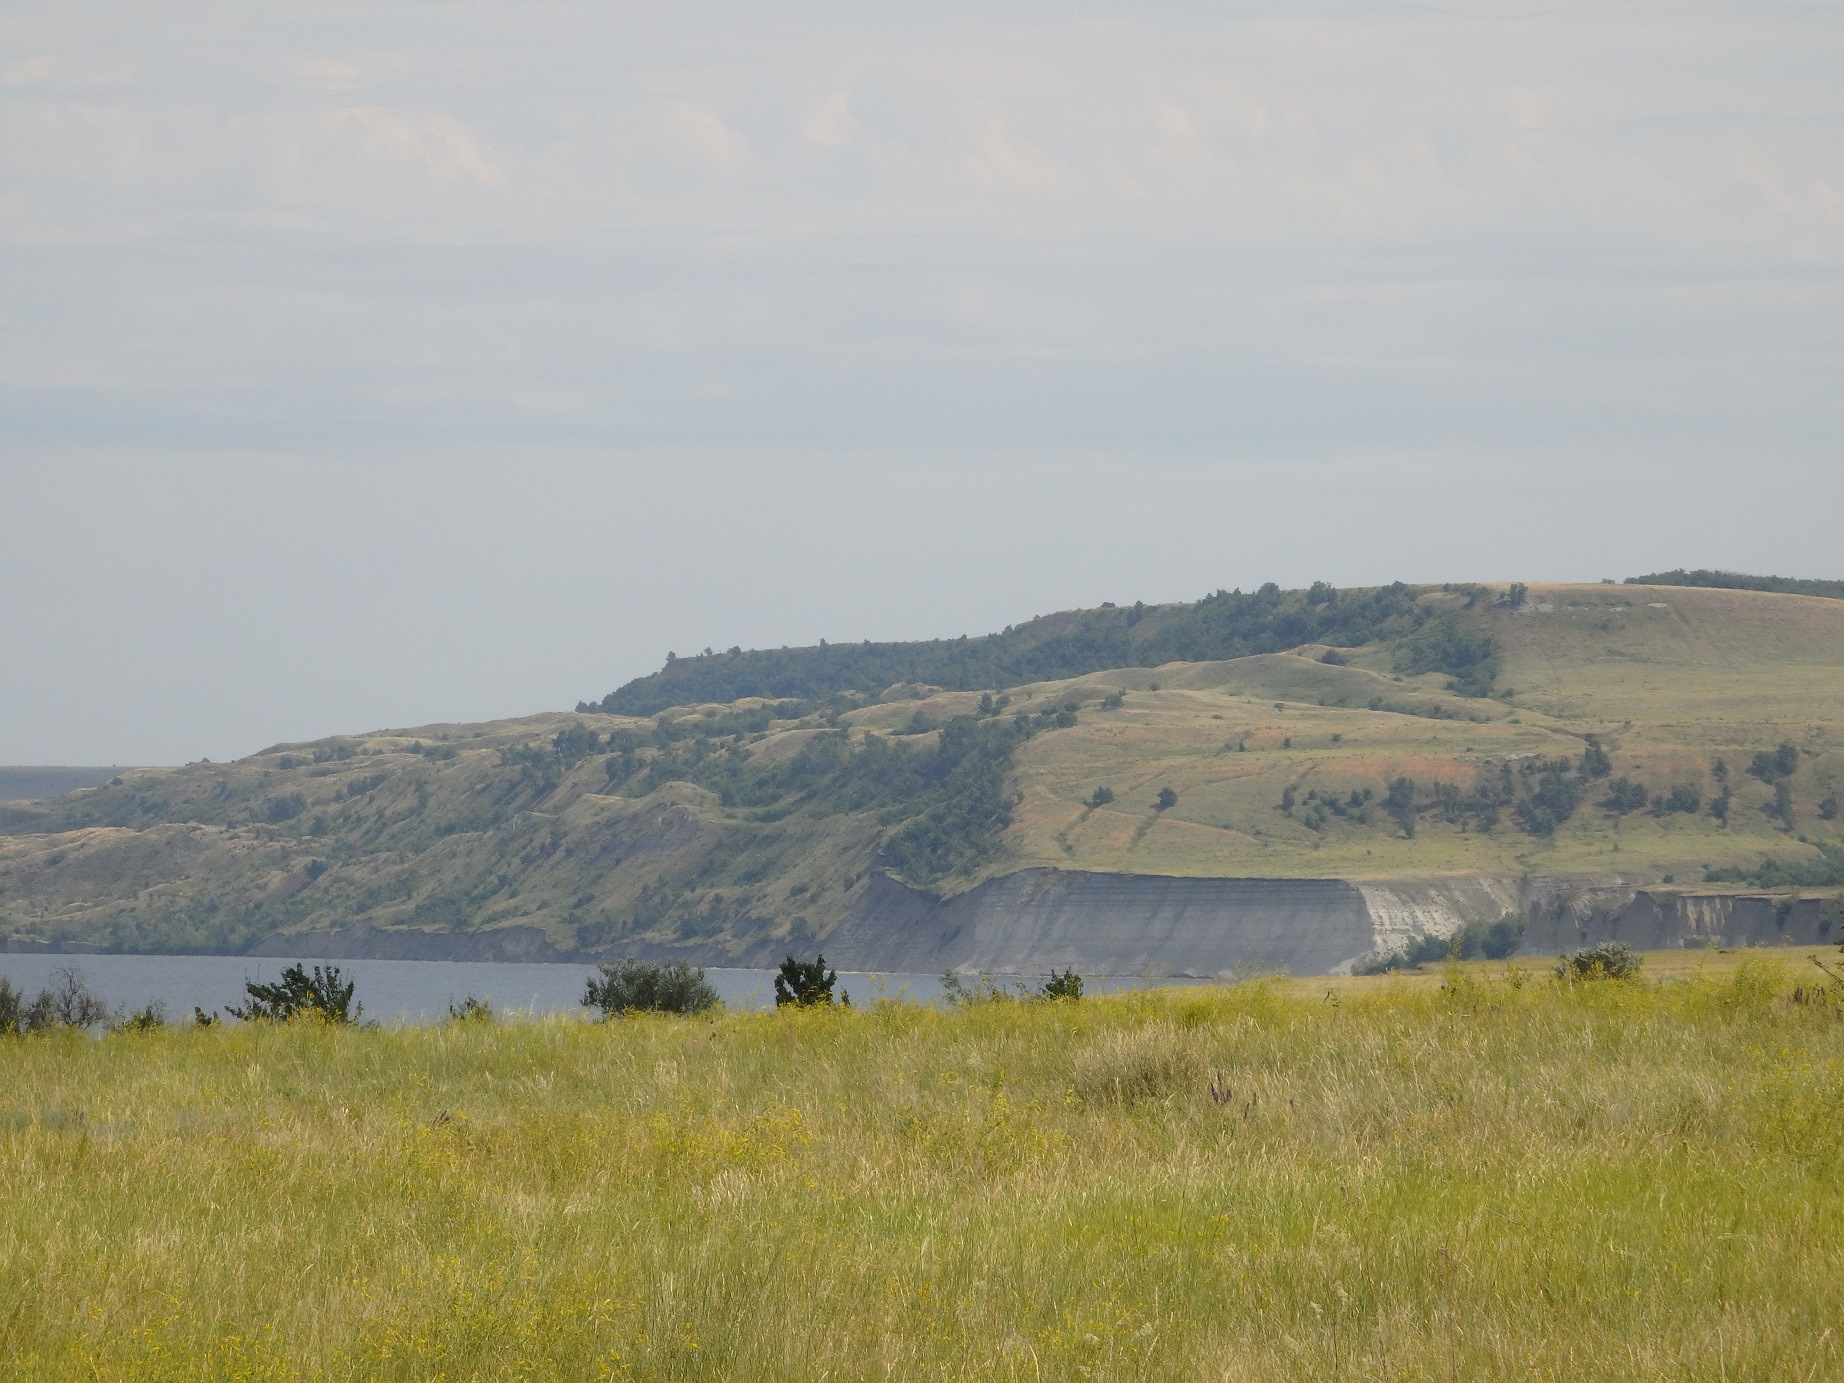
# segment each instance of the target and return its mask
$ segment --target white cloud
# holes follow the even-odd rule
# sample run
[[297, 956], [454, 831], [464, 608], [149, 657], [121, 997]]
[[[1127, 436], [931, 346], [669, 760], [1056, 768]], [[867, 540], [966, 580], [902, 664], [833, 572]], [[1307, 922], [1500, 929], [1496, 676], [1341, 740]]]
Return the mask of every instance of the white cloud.
[[353, 59], [309, 56], [295, 58], [292, 65], [300, 84], [312, 89], [334, 92], [350, 92], [359, 89], [361, 82], [361, 64]]
[[347, 107], [322, 113], [315, 123], [328, 137], [351, 140], [362, 157], [388, 165], [419, 164], [431, 182], [445, 186], [465, 181], [488, 187], [502, 186], [507, 179], [488, 145], [465, 124], [443, 113], [395, 110], [377, 107]]
[[974, 182], [985, 187], [997, 187], [1036, 192], [1065, 192], [1079, 190], [1087, 180], [1075, 169], [1050, 155], [1031, 141], [1010, 133], [1002, 117], [994, 115], [981, 120], [965, 163]]
[[[1743, 475], [1801, 479], [1806, 498], [1770, 533], [1790, 568], [1834, 569], [1844, 397], [1844, 10], [1788, 7], [1558, 3], [1230, 8], [1104, 0], [1072, 10], [934, 0], [917, 7], [514, 4], [316, 8], [98, 0], [84, 6], [14, 5], [0, 20], [0, 465], [94, 446], [138, 454], [282, 449], [301, 457], [446, 454], [458, 439], [503, 458], [566, 443], [588, 455], [716, 449], [765, 460], [791, 495], [869, 455], [963, 459], [954, 486], [989, 485], [1082, 534], [1110, 531], [1124, 468], [1181, 467], [1235, 519], [1236, 477], [1257, 464], [1273, 504], [1310, 481], [1348, 579], [1390, 575], [1416, 507], [1375, 508], [1393, 482], [1452, 489], [1436, 550], [1466, 532], [1487, 556], [1504, 524], [1485, 479], [1515, 465], [1610, 482], [1605, 518], [1553, 524], [1525, 550], [1592, 573], [1625, 539], [1616, 509], [1658, 482], [1676, 507], [1647, 539], [1650, 565], [1744, 560], [1720, 536]], [[1002, 623], [1065, 587], [1117, 597], [1101, 563], [1044, 558], [1028, 571], [994, 563], [935, 590]], [[724, 627], [733, 570], [691, 606], [663, 593], [647, 656], [671, 624]], [[1290, 576], [1280, 540], [1248, 568], [1210, 579], [1186, 566], [1166, 590]], [[686, 513], [707, 547], [743, 550], [750, 515]], [[1154, 484], [1135, 491], [1141, 532], [1194, 518]], [[805, 585], [764, 582], [761, 610], [830, 598], [819, 574]], [[879, 528], [869, 506], [841, 511], [829, 532]], [[981, 547], [943, 530], [917, 536], [917, 551]], [[1064, 457], [1109, 456], [1059, 490]], [[1357, 454], [1371, 459], [1357, 479], [1328, 467]], [[901, 509], [907, 473], [881, 493]]]
[[696, 103], [680, 101], [669, 104], [664, 113], [666, 129], [677, 144], [711, 167], [731, 172], [743, 165], [749, 154], [748, 142], [733, 130], [710, 108]]
[[826, 146], [843, 146], [851, 141], [855, 126], [850, 107], [849, 97], [844, 93], [837, 93], [810, 107], [803, 123], [803, 133], [811, 143]]

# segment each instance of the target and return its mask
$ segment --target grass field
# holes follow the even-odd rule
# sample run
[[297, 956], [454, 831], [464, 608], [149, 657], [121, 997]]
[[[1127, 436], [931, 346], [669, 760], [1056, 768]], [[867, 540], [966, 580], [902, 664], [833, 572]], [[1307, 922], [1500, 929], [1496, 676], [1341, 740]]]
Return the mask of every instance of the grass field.
[[1497, 964], [1409, 978], [1165, 990], [1073, 1003], [720, 1014], [712, 1018], [478, 1023], [380, 1030], [256, 1026], [0, 1040], [0, 1354], [13, 1378], [1330, 1379], [1819, 1379], [1844, 1377], [1837, 1291], [1844, 1260], [1844, 1020], [1810, 989], [1817, 973], [1802, 956], [1676, 954], [1667, 980], [1573, 985]]

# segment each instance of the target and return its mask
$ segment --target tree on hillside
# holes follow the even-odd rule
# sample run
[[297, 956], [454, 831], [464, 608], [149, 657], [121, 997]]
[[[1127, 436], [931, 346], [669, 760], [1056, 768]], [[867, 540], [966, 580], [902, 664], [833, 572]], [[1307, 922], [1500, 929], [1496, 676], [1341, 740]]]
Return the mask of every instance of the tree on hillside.
[[1586, 746], [1581, 758], [1581, 771], [1583, 776], [1590, 779], [1599, 779], [1609, 776], [1612, 768], [1611, 760], [1599, 742], [1598, 736], [1589, 733], [1586, 737]]
[[1789, 742], [1782, 742], [1775, 750], [1758, 752], [1753, 755], [1748, 770], [1750, 775], [1770, 784], [1793, 775], [1797, 771], [1799, 757], [1797, 747]]

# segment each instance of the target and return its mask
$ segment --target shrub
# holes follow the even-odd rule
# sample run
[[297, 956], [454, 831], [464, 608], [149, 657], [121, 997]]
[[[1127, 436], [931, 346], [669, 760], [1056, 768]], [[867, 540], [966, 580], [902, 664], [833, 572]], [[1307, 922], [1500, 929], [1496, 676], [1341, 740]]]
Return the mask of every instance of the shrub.
[[1821, 820], [1829, 821], [1837, 819], [1839, 812], [1839, 802], [1835, 792], [1822, 799], [1818, 806], [1818, 814]]
[[1526, 919], [1520, 914], [1508, 914], [1489, 924], [1469, 923], [1460, 932], [1462, 958], [1473, 958], [1474, 950], [1486, 959], [1501, 960], [1511, 957], [1521, 944], [1527, 925]]
[[1762, 807], [1765, 813], [1779, 821], [1784, 828], [1791, 831], [1795, 826], [1790, 785], [1783, 778], [1774, 782], [1775, 798], [1772, 804]]
[[1155, 809], [1159, 811], [1165, 811], [1176, 805], [1179, 797], [1174, 790], [1169, 787], [1165, 787], [1160, 790], [1155, 803]]
[[1798, 751], [1796, 746], [1789, 742], [1783, 742], [1773, 751], [1759, 751], [1752, 756], [1748, 771], [1750, 775], [1770, 783], [1791, 776], [1798, 767]]
[[1730, 1014], [1761, 1011], [1769, 1007], [1786, 988], [1788, 977], [1784, 963], [1776, 958], [1749, 956], [1744, 958], [1716, 993], [1718, 1004]]
[[1381, 974], [1393, 969], [1406, 969], [1447, 959], [1508, 959], [1518, 950], [1526, 928], [1526, 919], [1520, 915], [1509, 913], [1491, 923], [1469, 921], [1448, 937], [1430, 935], [1417, 938], [1401, 951], [1368, 964], [1357, 972], [1361, 974]]
[[1111, 788], [1104, 786], [1098, 786], [1091, 795], [1088, 804], [1091, 808], [1098, 808], [1111, 803], [1115, 799]]
[[302, 814], [307, 808], [307, 799], [303, 793], [298, 792], [290, 794], [282, 794], [266, 798], [258, 807], [255, 814], [258, 820], [271, 824], [282, 824]]
[[1415, 783], [1410, 777], [1402, 776], [1394, 780], [1389, 786], [1383, 804], [1386, 812], [1395, 821], [1407, 838], [1414, 838], [1416, 826], [1414, 805]]
[[1744, 883], [1763, 888], [1811, 888], [1844, 885], [1844, 848], [1820, 842], [1817, 847], [1822, 858], [1817, 862], [1789, 861], [1770, 858], [1750, 870], [1737, 867], [1707, 868], [1704, 877], [1705, 882], [1725, 882]]
[[1082, 998], [1084, 987], [1082, 978], [1074, 973], [1071, 967], [1060, 974], [1053, 972], [1041, 988], [1038, 997], [1047, 1000], [1078, 1000]]
[[1463, 696], [1479, 698], [1490, 696], [1499, 668], [1499, 649], [1490, 632], [1468, 615], [1454, 611], [1435, 614], [1399, 646], [1394, 660], [1397, 672], [1413, 674], [1438, 671], [1448, 674], [1448, 688]]
[[458, 1005], [451, 1001], [448, 1007], [450, 1021], [465, 1023], [494, 1021], [494, 1011], [489, 1001], [470, 994]]
[[315, 966], [311, 973], [298, 963], [283, 969], [280, 983], [270, 984], [246, 981], [247, 1003], [241, 1007], [228, 1007], [228, 1013], [244, 1021], [290, 1021], [296, 1018], [311, 1018], [334, 1024], [356, 1023], [362, 1014], [362, 1004], [353, 1004], [355, 981], [345, 980], [338, 966]]
[[777, 1006], [791, 1005], [799, 1007], [830, 1006], [835, 1002], [833, 992], [837, 977], [836, 972], [827, 970], [822, 954], [813, 962], [798, 961], [790, 954], [779, 967], [774, 986]]
[[637, 1011], [695, 1014], [716, 1006], [720, 1002], [703, 969], [681, 962], [662, 965], [629, 958], [599, 967], [600, 978], [589, 978], [583, 1002], [585, 1007], [599, 1008], [606, 1017]]
[[572, 765], [596, 752], [601, 741], [596, 731], [580, 723], [574, 723], [559, 731], [553, 739], [552, 747], [558, 758], [566, 765]]
[[1603, 979], [1620, 980], [1637, 979], [1641, 968], [1641, 959], [1627, 944], [1617, 941], [1604, 941], [1593, 946], [1580, 949], [1571, 954], [1560, 957], [1554, 971], [1559, 978], [1575, 980], [1594, 980]]
[[0, 976], [0, 1035], [16, 1035], [60, 1026], [88, 1028], [107, 1019], [107, 1007], [88, 990], [79, 971], [61, 967], [52, 973], [52, 987], [42, 988], [29, 1003], [24, 992], [16, 989], [7, 978]]
[[1620, 815], [1643, 809], [1649, 800], [1649, 794], [1643, 786], [1625, 777], [1612, 780], [1608, 785], [1608, 796], [1602, 800], [1601, 806], [1613, 814]]
[[1168, 1098], [1202, 1077], [1202, 1065], [1196, 1052], [1174, 1025], [1161, 1022], [1134, 1029], [1106, 1033], [1077, 1052], [1073, 1062], [1074, 1090], [1085, 1103], [1126, 1105]]
[[1586, 737], [1586, 746], [1581, 758], [1581, 771], [1584, 778], [1597, 779], [1610, 775], [1612, 766], [1611, 760], [1599, 742], [1597, 736], [1591, 734]]
[[953, 971], [946, 971], [940, 978], [942, 997], [950, 1008], [958, 1008], [979, 1004], [1012, 1001], [1030, 996], [1022, 982], [1014, 982], [1009, 987], [996, 984], [990, 976], [980, 975], [969, 981]]
[[108, 1016], [107, 1006], [88, 989], [81, 971], [68, 967], [61, 967], [51, 972], [51, 986], [41, 990], [31, 1005], [21, 1015], [20, 1030], [41, 1030], [53, 1027], [88, 1028], [104, 1022]]
[[138, 1011], [122, 1015], [110, 1023], [110, 1032], [143, 1032], [163, 1029], [168, 1023], [168, 1010], [163, 1001], [156, 999], [151, 1001]]
[[1384, 956], [1356, 968], [1355, 973], [1361, 975], [1382, 975], [1392, 970], [1407, 969], [1446, 958], [1449, 946], [1448, 938], [1431, 935], [1416, 938], [1400, 951]]
[[1513, 812], [1520, 828], [1533, 835], [1550, 836], [1570, 817], [1579, 805], [1584, 792], [1582, 782], [1568, 775], [1574, 766], [1568, 759], [1557, 759], [1538, 767], [1525, 763], [1519, 773], [1534, 774], [1534, 787], [1516, 803]]

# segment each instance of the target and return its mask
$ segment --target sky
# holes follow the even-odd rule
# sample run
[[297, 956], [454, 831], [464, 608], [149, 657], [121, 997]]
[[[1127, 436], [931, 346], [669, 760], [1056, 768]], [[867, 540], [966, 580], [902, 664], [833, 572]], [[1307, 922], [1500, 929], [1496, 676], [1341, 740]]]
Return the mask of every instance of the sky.
[[1844, 577], [1844, 4], [1577, 3], [803, 3], [76, 3], [0, 12], [0, 763], [178, 763], [341, 732], [562, 710], [699, 648], [979, 634], [1053, 609], [1322, 580], [1592, 580], [1681, 566]]

